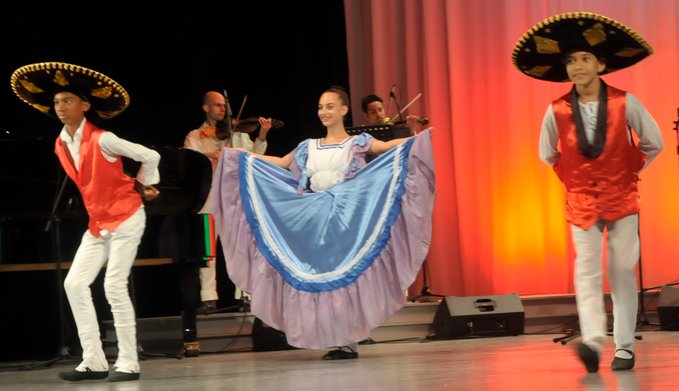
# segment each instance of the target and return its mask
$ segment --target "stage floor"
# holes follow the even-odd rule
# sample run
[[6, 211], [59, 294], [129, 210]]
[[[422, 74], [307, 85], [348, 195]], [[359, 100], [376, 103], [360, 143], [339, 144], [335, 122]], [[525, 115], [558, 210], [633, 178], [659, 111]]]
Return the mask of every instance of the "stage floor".
[[72, 369], [76, 363], [62, 361], [49, 368], [26, 371], [5, 369], [0, 375], [0, 390], [40, 390], [145, 390], [270, 390], [285, 391], [350, 390], [495, 390], [672, 390], [679, 389], [679, 333], [670, 331], [644, 331], [637, 334], [644, 338], [636, 343], [637, 359], [635, 370], [614, 373], [610, 368], [613, 352], [612, 336], [608, 339], [599, 374], [588, 374], [573, 352], [579, 338], [565, 345], [552, 342], [558, 334], [528, 335], [437, 341], [422, 339], [386, 342], [359, 346], [359, 358], [355, 360], [327, 361], [320, 360], [325, 350], [291, 350], [268, 352], [238, 352], [200, 355], [191, 359], [151, 358], [141, 361], [141, 380], [132, 382], [109, 383], [104, 380], [70, 383], [57, 379], [58, 372]]

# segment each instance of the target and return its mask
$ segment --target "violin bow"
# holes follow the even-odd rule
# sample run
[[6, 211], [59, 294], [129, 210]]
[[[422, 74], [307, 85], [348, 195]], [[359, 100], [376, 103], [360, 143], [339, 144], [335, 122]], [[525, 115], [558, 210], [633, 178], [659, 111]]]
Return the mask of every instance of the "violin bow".
[[244, 98], [239, 109], [239, 111], [236, 118], [236, 122], [237, 124], [240, 120], [246, 102], [248, 97], [247, 93], [244, 97]]
[[422, 93], [420, 92], [406, 105], [401, 109], [399, 113], [401, 114], [407, 109], [418, 99], [422, 96]]
[[232, 115], [231, 107], [230, 104], [227, 91], [226, 89], [223, 90], [224, 94], [226, 107], [226, 126], [229, 133], [229, 137], [231, 140], [233, 133], [233, 127], [231, 123]]

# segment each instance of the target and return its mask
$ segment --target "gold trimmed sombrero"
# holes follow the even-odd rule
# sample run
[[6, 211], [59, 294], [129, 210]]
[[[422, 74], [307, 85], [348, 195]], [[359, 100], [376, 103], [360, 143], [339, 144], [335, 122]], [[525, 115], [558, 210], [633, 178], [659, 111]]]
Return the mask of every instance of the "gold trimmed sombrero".
[[126, 109], [130, 102], [130, 97], [124, 88], [114, 80], [99, 72], [76, 65], [59, 62], [42, 62], [23, 66], [14, 71], [10, 79], [12, 89], [19, 98], [46, 115], [54, 116], [53, 103], [54, 95], [59, 92], [68, 91], [76, 94], [87, 100], [91, 105], [91, 109], [103, 119], [110, 119], [116, 116]]
[[619, 22], [604, 16], [588, 12], [568, 12], [549, 17], [528, 30], [514, 47], [512, 61], [518, 70], [528, 76], [542, 80], [558, 82], [569, 81], [564, 64], [564, 57], [569, 53], [577, 50], [588, 51], [606, 59], [606, 68], [602, 73], [610, 73], [631, 66], [654, 52], [650, 45], [633, 30]]

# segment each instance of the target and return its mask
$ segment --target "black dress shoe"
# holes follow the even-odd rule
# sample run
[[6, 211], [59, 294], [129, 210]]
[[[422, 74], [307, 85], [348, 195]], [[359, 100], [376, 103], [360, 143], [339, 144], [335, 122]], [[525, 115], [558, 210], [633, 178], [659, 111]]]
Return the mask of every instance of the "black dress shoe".
[[339, 349], [328, 352], [322, 357], [324, 361], [325, 360], [333, 360], [350, 359], [354, 359], [358, 358], [358, 353], [353, 351], [348, 351], [340, 349]]
[[140, 373], [132, 373], [120, 372], [116, 371], [109, 377], [108, 381], [111, 382], [116, 382], [127, 381], [138, 380], [140, 377]]
[[69, 381], [75, 381], [88, 380], [103, 379], [108, 376], [108, 371], [93, 371], [86, 367], [86, 371], [80, 371], [74, 370], [66, 372], [59, 372], [59, 378]]
[[202, 315], [206, 315], [213, 311], [217, 309], [216, 301], [203, 301], [200, 306], [196, 309], [196, 313]]
[[611, 364], [611, 369], [615, 371], [616, 370], [629, 370], [633, 368], [635, 364], [635, 357], [634, 352], [627, 349], [619, 349], [615, 352], [622, 350], [627, 352], [631, 354], [631, 358], [627, 359], [615, 356]]
[[596, 351], [586, 344], [580, 343], [577, 347], [577, 354], [580, 359], [584, 364], [586, 368], [588, 373], [594, 373], [598, 372], [599, 366], [599, 355]]

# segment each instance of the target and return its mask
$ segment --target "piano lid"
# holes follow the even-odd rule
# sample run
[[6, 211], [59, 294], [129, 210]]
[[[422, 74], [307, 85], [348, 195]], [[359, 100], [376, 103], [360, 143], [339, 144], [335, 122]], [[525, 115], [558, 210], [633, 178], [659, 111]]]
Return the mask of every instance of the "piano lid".
[[[0, 205], [0, 216], [49, 216], [58, 189], [65, 175], [54, 153], [54, 140], [10, 140], [2, 139], [0, 143], [0, 179], [3, 189]], [[183, 148], [171, 147], [151, 147], [161, 155], [159, 166], [161, 182], [155, 186], [160, 190], [159, 198], [144, 204], [149, 214], [170, 214], [197, 213], [206, 201], [211, 186], [212, 168], [209, 159], [199, 152]], [[76, 202], [78, 211], [84, 212], [76, 186], [69, 180], [56, 210], [62, 213]], [[140, 163], [123, 157], [125, 172], [133, 178], [136, 174]]]
[[212, 247], [207, 248], [206, 244], [205, 215], [198, 214], [208, 197], [212, 180], [212, 166], [208, 158], [198, 152], [189, 149], [173, 147], [151, 147], [161, 155], [159, 167], [161, 182], [155, 186], [160, 192], [159, 196], [151, 201], [145, 201], [145, 206], [148, 216], [145, 233], [138, 249], [138, 257], [155, 258], [172, 258], [174, 262], [195, 264], [204, 266], [206, 257], [213, 256]]
[[[0, 139], [0, 181], [2, 188], [0, 203], [0, 262], [23, 263], [42, 262], [55, 259], [51, 232], [45, 232], [44, 227], [52, 216], [51, 210], [61, 184], [66, 176], [54, 152], [54, 140], [30, 140]], [[201, 217], [196, 215], [206, 201], [211, 186], [212, 170], [210, 162], [203, 154], [187, 149], [172, 147], [153, 147], [161, 156], [159, 167], [161, 181], [157, 186], [160, 191], [159, 197], [145, 204], [147, 214], [154, 217], [147, 220], [147, 231], [138, 253], [146, 257], [173, 256], [157, 251], [157, 242], [165, 238], [154, 227], [156, 218], [161, 224], [167, 215], [173, 215], [182, 218]], [[87, 226], [88, 218], [78, 189], [69, 178], [55, 210], [61, 225], [61, 254], [66, 259], [71, 259]], [[136, 175], [139, 163], [123, 157], [125, 172], [131, 176]], [[195, 233], [180, 230], [171, 241], [177, 242]], [[141, 251], [150, 245], [153, 251]], [[195, 231], [190, 226], [186, 230]], [[187, 247], [189, 253], [193, 247]]]
[[195, 214], [201, 209], [207, 199], [210, 190], [212, 179], [212, 167], [208, 158], [200, 153], [186, 148], [168, 147], [150, 147], [162, 155], [159, 165], [160, 183], [154, 186], [161, 192], [155, 200], [144, 202], [147, 213], [151, 215], [162, 215]]

